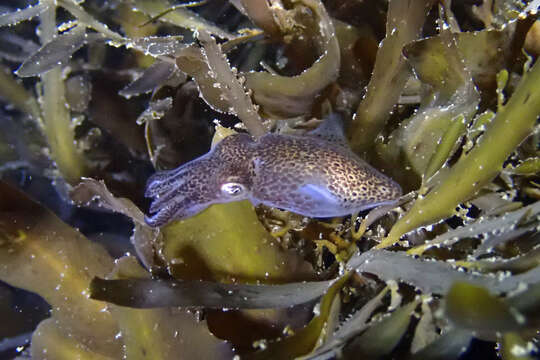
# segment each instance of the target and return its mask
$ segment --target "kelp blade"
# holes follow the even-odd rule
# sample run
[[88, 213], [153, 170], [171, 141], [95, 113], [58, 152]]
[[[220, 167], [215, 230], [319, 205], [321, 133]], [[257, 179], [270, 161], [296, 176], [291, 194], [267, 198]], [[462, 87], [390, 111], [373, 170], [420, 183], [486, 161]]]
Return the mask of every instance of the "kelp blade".
[[308, 282], [279, 285], [263, 285], [229, 284], [214, 283], [206, 281], [179, 281], [173, 282], [169, 281], [146, 279], [131, 279], [109, 280], [93, 278], [90, 288], [92, 298], [113, 303], [119, 305], [140, 308], [169, 307], [195, 307], [241, 309], [253, 309], [287, 307], [308, 302], [322, 296], [333, 281]]

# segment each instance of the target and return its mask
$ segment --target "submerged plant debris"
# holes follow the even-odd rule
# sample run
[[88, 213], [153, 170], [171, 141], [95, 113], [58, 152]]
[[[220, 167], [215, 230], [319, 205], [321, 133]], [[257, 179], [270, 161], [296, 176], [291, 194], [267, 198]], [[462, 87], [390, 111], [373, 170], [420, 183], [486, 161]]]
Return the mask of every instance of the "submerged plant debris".
[[[186, 3], [166, 0], [11, 0], [0, 4], [0, 314], [0, 357], [10, 359], [332, 359], [336, 358], [459, 359], [485, 358], [510, 360], [538, 358], [540, 341], [540, 62], [539, 0], [442, 1], [406, 0], [368, 1], [340, 0], [219, 0]], [[196, 215], [153, 229], [145, 221], [150, 199], [143, 198], [147, 179], [156, 171], [173, 169], [206, 153], [221, 139], [236, 132], [248, 133], [255, 140], [268, 133], [303, 135], [334, 113], [343, 119], [347, 142], [352, 151], [398, 183], [406, 193], [395, 203], [341, 218], [319, 219], [244, 201], [213, 205]]]

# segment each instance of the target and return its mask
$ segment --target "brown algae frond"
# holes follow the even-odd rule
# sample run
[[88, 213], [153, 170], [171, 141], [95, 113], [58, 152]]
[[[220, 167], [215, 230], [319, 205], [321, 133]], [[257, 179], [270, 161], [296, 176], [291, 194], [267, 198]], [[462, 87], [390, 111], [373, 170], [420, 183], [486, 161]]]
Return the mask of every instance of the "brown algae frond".
[[460, 1], [250, 0], [175, 2], [167, 0], [53, 0], [20, 1], [20, 10], [3, 3], [0, 20], [0, 226], [0, 313], [4, 319], [0, 353], [36, 359], [225, 359], [352, 358], [467, 359], [480, 350], [489, 358], [526, 359], [536, 357], [540, 267], [540, 154], [539, 150], [540, 78], [537, 0]]

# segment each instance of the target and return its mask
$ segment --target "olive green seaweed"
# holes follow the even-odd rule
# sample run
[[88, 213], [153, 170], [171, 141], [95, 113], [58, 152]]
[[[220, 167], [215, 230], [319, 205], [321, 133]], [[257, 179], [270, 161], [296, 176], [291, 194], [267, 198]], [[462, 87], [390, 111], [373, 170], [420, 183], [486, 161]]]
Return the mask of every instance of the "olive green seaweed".
[[[486, 233], [498, 229], [501, 235], [513, 232], [525, 232], [533, 230], [539, 223], [533, 219], [540, 213], [540, 202], [536, 202], [532, 204], [514, 211], [507, 210], [502, 216], [483, 217], [465, 226], [450, 230], [422, 244], [409, 249], [407, 252], [410, 255], [421, 255], [427, 250], [434, 247], [449, 247], [460, 240]], [[497, 243], [494, 236], [486, 239], [475, 249], [475, 255], [492, 247]], [[489, 263], [494, 264], [491, 260]]]
[[410, 359], [413, 360], [453, 360], [458, 358], [467, 348], [473, 337], [472, 332], [470, 331], [459, 328], [453, 328], [442, 335], [422, 349], [414, 354]]
[[[168, 23], [195, 31], [199, 31], [203, 30], [211, 33], [211, 34], [223, 39], [233, 39], [235, 35], [222, 29], [206, 20], [188, 9], [176, 7], [173, 11], [167, 12], [172, 6], [170, 2], [166, 0], [132, 0], [135, 9], [140, 11], [150, 16], [152, 19], [159, 16], [159, 21], [169, 22]], [[158, 16], [163, 13], [165, 15]]]
[[390, 286], [386, 286], [374, 297], [370, 300], [350, 317], [341, 323], [339, 327], [320, 347], [316, 348], [314, 352], [302, 358], [312, 360], [322, 358], [328, 358], [333, 355], [339, 353], [343, 347], [353, 338], [370, 326], [369, 320], [375, 311], [377, 309], [383, 305], [383, 300], [390, 290]]
[[29, 6], [23, 9], [19, 9], [12, 13], [4, 13], [0, 15], [0, 26], [15, 25], [22, 21], [30, 19], [37, 16], [42, 12], [47, 9], [49, 5], [46, 1], [42, 1], [35, 5]]
[[85, 346], [79, 342], [72, 336], [67, 336], [58, 326], [57, 321], [52, 317], [41, 322], [34, 331], [32, 338], [32, 359], [41, 360], [51, 359], [62, 360], [78, 359], [79, 360], [114, 360], [116, 356], [108, 356], [93, 351], [89, 347]]
[[[68, 343], [51, 343], [43, 338], [40, 347], [37, 342], [32, 345], [34, 359], [43, 359], [41, 352], [53, 347], [61, 353], [66, 351], [69, 353], [76, 348], [70, 344], [76, 342], [81, 350], [90, 346], [93, 352], [116, 358], [121, 355], [121, 343], [114, 337], [118, 330], [115, 321], [108, 310], [106, 303], [88, 299], [88, 285], [93, 276], [104, 276], [109, 273], [113, 266], [113, 260], [102, 246], [90, 241], [77, 231], [64, 223], [53, 214], [12, 187], [0, 181], [0, 280], [13, 286], [31, 291], [39, 295], [51, 305], [51, 321], [47, 328], [56, 333], [69, 334], [72, 340]], [[56, 335], [43, 333], [49, 331], [39, 327], [33, 336], [57, 339]], [[73, 359], [77, 356], [57, 357], [51, 354], [52, 359]]]
[[[124, 358], [136, 360], [155, 360], [203, 358], [222, 359], [228, 359], [233, 355], [229, 345], [213, 336], [208, 330], [206, 321], [198, 321], [193, 314], [183, 310], [167, 307], [152, 309], [137, 309], [109, 304], [109, 308], [121, 331], [124, 345]], [[114, 269], [110, 277], [119, 279], [130, 278], [150, 278], [149, 273], [141, 267], [136, 258], [126, 256], [116, 260]], [[181, 332], [183, 336], [177, 336]]]
[[319, 312], [305, 327], [299, 330], [293, 335], [277, 341], [269, 343], [266, 350], [249, 354], [241, 358], [251, 360], [276, 359], [293, 358], [310, 353], [313, 350], [321, 336], [327, 328], [327, 322], [331, 312], [334, 300], [353, 272], [349, 272], [330, 287], [319, 303]]
[[[125, 38], [111, 30], [105, 25], [101, 23], [95, 19], [90, 15], [80, 6], [75, 1], [65, 0], [58, 0], [56, 3], [71, 13], [78, 21], [87, 26], [92, 28], [106, 37], [121, 44], [125, 43]], [[54, 7], [54, 5], [50, 7]]]
[[422, 177], [424, 183], [435, 174], [449, 157], [459, 146], [459, 138], [465, 134], [467, 125], [474, 115], [480, 102], [480, 95], [476, 89], [470, 72], [466, 66], [466, 61], [457, 45], [457, 37], [448, 31], [444, 31], [437, 36], [415, 41], [406, 45], [404, 49], [408, 62], [412, 67], [416, 76], [429, 90], [429, 95], [424, 96], [419, 107], [411, 117], [401, 122], [400, 127], [392, 133], [387, 144], [377, 144], [377, 148], [383, 151], [388, 162], [395, 161], [403, 157], [417, 175]]
[[440, 336], [438, 331], [437, 326], [434, 320], [434, 315], [431, 309], [430, 304], [432, 298], [428, 296], [425, 296], [422, 302], [421, 307], [421, 315], [417, 325], [415, 329], [414, 336], [411, 342], [410, 352], [413, 354], [425, 348], [430, 344], [437, 340]]
[[514, 174], [521, 175], [534, 175], [540, 173], [540, 157], [535, 157], [533, 158], [529, 158], [525, 160], [514, 168], [509, 169], [505, 169], [505, 171], [508, 171]]
[[252, 205], [248, 200], [223, 204], [215, 204], [193, 217], [174, 222], [162, 228], [163, 246], [157, 251], [169, 265], [169, 270], [174, 277], [181, 279], [196, 279], [252, 282], [261, 281], [276, 283], [294, 280], [304, 280], [313, 278], [312, 269], [297, 253], [281, 249], [259, 221]]
[[502, 170], [502, 166], [504, 162], [521, 142], [531, 134], [540, 113], [540, 63], [536, 62], [529, 72], [525, 74], [508, 103], [501, 107], [477, 145], [467, 154], [463, 156], [450, 170], [449, 175], [438, 184], [424, 197], [420, 197], [408, 212], [393, 227], [388, 235], [377, 247], [384, 248], [391, 246], [397, 242], [402, 235], [421, 226], [436, 222], [453, 214], [456, 205], [473, 197]]
[[456, 326], [476, 332], [476, 336], [480, 338], [486, 338], [491, 341], [496, 332], [518, 331], [522, 326], [518, 320], [522, 315], [518, 313], [500, 298], [492, 294], [484, 287], [458, 281], [453, 284], [445, 298], [445, 310], [447, 318]]
[[345, 354], [351, 355], [354, 354], [365, 354], [372, 358], [377, 358], [389, 354], [398, 343], [407, 330], [411, 320], [413, 312], [420, 302], [420, 298], [416, 299], [394, 311], [390, 316], [374, 324], [359, 337], [354, 340], [349, 346], [344, 349]]
[[[296, 359], [300, 360], [400, 358], [412, 360], [454, 360], [461, 356], [474, 338], [490, 342], [502, 360], [532, 360], [536, 354], [540, 321], [540, 188], [539, 184], [540, 44], [537, 0], [487, 0], [479, 6], [457, 1], [413, 0], [370, 1], [276, 0], [187, 1], [157, 0], [33, 0], [17, 11], [7, 5], [0, 17], [0, 47], [17, 46], [16, 52], [0, 52], [0, 123], [4, 130], [0, 142], [0, 194], [0, 315], [2, 319], [0, 351], [24, 347], [20, 357], [42, 360]], [[211, 147], [239, 127], [256, 138], [268, 133], [305, 134], [333, 111], [343, 116], [351, 149], [398, 182], [407, 194], [392, 203], [372, 209], [357, 228], [358, 215], [322, 220], [245, 201], [214, 204], [199, 213], [156, 228], [147, 225], [145, 183], [152, 169], [173, 168], [207, 152], [214, 124], [218, 122]], [[192, 189], [195, 184], [176, 169], [174, 181], [163, 181], [162, 201], [177, 195], [173, 188]], [[41, 205], [27, 196], [53, 188], [70, 199], [37, 194], [48, 205]], [[49, 206], [92, 235], [90, 239], [44, 206]], [[44, 302], [35, 312], [33, 298], [19, 298], [20, 291], [32, 292]], [[445, 220], [455, 215], [464, 221], [459, 227]], [[133, 221], [129, 244], [126, 220]], [[109, 219], [107, 210], [121, 214]], [[8, 184], [16, 180], [22, 191]]]
[[500, 353], [503, 360], [533, 360], [534, 358], [531, 353], [532, 347], [528, 343], [523, 339], [519, 333], [515, 332], [509, 332], [504, 334], [500, 343], [501, 345], [501, 349]]
[[19, 110], [23, 111], [31, 116], [35, 119], [38, 119], [40, 113], [39, 106], [36, 100], [24, 87], [21, 82], [17, 80], [11, 75], [9, 70], [5, 66], [0, 66], [0, 97], [6, 99], [10, 103], [17, 107]]
[[178, 359], [180, 353], [184, 359], [200, 358], [222, 359], [231, 357], [230, 347], [209, 332], [206, 322], [197, 320], [193, 314], [173, 308], [139, 309], [118, 306], [89, 298], [88, 285], [94, 276], [115, 278], [138, 277], [150, 277], [149, 273], [143, 269], [135, 258], [129, 257], [114, 260], [102, 246], [89, 240], [45, 209], [5, 183], [0, 182], [0, 280], [19, 288], [34, 292], [43, 297], [52, 307], [51, 318], [43, 321], [33, 334], [32, 343], [33, 359], [149, 359]]
[[[295, 1], [295, 9], [309, 10], [317, 21], [318, 30], [312, 35], [315, 39], [319, 38], [318, 50], [321, 54], [318, 60], [300, 74], [292, 77], [275, 74], [265, 71], [244, 73], [247, 88], [253, 91], [254, 101], [261, 107], [263, 112], [281, 117], [290, 117], [302, 115], [309, 111], [318, 95], [321, 91], [338, 78], [341, 60], [340, 50], [333, 23], [322, 2], [318, 0]], [[288, 21], [295, 23], [295, 19], [291, 15]], [[301, 23], [299, 26], [304, 27]]]
[[375, 138], [383, 128], [407, 81], [409, 73], [405, 59], [402, 55], [402, 49], [408, 43], [416, 39], [420, 33], [428, 12], [434, 1], [416, 0], [407, 1], [403, 0], [390, 1], [387, 18], [386, 35], [379, 48], [372, 77], [369, 83], [365, 97], [358, 107], [356, 114], [348, 132], [351, 148], [356, 152], [363, 152], [373, 145]]
[[202, 54], [212, 74], [213, 86], [217, 86], [223, 88], [222, 95], [229, 100], [232, 111], [244, 124], [249, 133], [255, 137], [259, 137], [268, 132], [263, 124], [262, 120], [257, 111], [259, 109], [254, 106], [251, 98], [245, 91], [239, 79], [236, 75], [236, 71], [232, 69], [226, 57], [221, 48], [210, 34], [204, 30], [198, 32], [198, 38], [201, 43], [204, 50]]
[[[65, 94], [65, 87], [61, 68], [57, 67], [41, 75], [41, 96], [42, 116], [45, 129], [45, 134], [49, 143], [52, 159], [55, 161], [60, 172], [67, 181], [74, 183], [78, 181], [85, 172], [85, 163], [83, 158], [76, 145], [74, 131], [69, 110], [66, 105]], [[45, 44], [52, 40], [57, 33], [55, 22], [56, 6], [52, 6], [40, 15], [41, 22], [40, 29], [40, 34], [41, 42]]]
[[460, 115], [455, 118], [453, 118], [447, 130], [444, 134], [436, 149], [436, 151], [430, 159], [424, 174], [423, 181], [425, 181], [435, 174], [443, 165], [455, 148], [459, 138], [463, 135], [466, 129], [466, 118], [462, 115]]

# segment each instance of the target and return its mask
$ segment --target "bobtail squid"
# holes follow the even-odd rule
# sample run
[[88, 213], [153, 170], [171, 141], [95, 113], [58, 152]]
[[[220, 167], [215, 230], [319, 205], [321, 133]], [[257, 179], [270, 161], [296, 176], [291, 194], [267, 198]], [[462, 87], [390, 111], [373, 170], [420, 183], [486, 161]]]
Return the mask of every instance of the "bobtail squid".
[[394, 202], [402, 193], [399, 185], [361, 159], [348, 148], [338, 116], [332, 113], [318, 128], [301, 136], [269, 133], [255, 140], [248, 134], [236, 134], [226, 137], [206, 154], [172, 170], [158, 172], [149, 178], [145, 196], [153, 198], [146, 221], [151, 226], [156, 227], [164, 225], [173, 220], [186, 218], [196, 214], [213, 204], [249, 199], [254, 205], [261, 204], [286, 210], [310, 217], [335, 217], [348, 215], [355, 212]]

